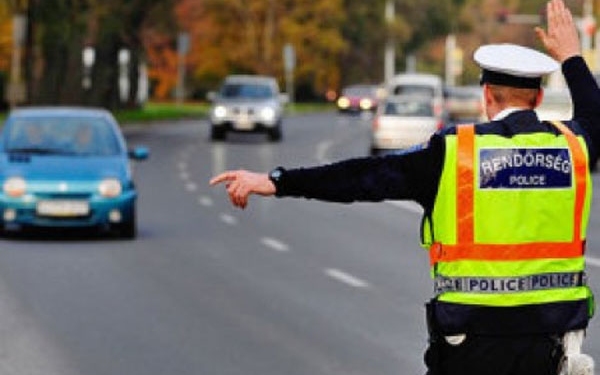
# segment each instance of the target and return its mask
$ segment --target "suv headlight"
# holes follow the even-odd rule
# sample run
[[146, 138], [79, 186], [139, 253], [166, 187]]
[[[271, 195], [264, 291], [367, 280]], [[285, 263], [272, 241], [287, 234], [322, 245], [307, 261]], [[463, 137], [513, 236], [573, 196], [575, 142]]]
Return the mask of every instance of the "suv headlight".
[[263, 107], [260, 112], [261, 118], [268, 122], [270, 122], [274, 120], [275, 118], [276, 112], [275, 114], [275, 109], [271, 107]]
[[15, 198], [20, 197], [24, 195], [26, 190], [26, 181], [21, 177], [10, 177], [4, 182], [3, 186], [3, 190], [5, 194], [11, 197]]
[[102, 197], [111, 198], [115, 197], [120, 195], [122, 191], [122, 186], [119, 180], [112, 178], [102, 180], [98, 187], [99, 192]]
[[221, 119], [225, 117], [227, 113], [227, 110], [225, 106], [221, 105], [216, 105], [213, 111], [214, 118], [215, 117]]

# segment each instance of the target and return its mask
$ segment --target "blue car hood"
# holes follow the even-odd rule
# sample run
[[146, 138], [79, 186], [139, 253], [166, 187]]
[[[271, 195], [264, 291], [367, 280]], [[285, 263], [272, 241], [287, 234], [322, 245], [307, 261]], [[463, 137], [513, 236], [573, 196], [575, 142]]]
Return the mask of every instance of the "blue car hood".
[[95, 156], [68, 156], [52, 155], [2, 154], [0, 161], [0, 172], [5, 177], [16, 176], [20, 176], [26, 179], [37, 180], [96, 180], [108, 177], [117, 178], [121, 180], [128, 180], [128, 163], [127, 158], [120, 156], [99, 157]]

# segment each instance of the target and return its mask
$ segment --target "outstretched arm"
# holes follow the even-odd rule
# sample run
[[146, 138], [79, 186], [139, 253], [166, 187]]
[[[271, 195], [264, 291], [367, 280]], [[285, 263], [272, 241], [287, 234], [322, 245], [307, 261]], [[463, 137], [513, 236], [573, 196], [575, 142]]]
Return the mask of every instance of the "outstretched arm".
[[266, 173], [256, 173], [244, 170], [239, 170], [235, 171], [227, 171], [216, 176], [210, 180], [210, 185], [215, 185], [224, 183], [228, 193], [231, 203], [235, 206], [243, 209], [247, 206], [250, 195], [255, 194], [263, 196], [270, 196], [275, 194], [276, 190], [275, 186]]

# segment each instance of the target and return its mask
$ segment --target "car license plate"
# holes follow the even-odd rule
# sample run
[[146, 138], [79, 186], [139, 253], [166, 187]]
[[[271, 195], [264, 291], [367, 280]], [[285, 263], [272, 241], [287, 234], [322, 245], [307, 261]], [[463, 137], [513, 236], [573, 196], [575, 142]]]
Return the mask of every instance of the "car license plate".
[[242, 116], [238, 117], [235, 126], [236, 129], [241, 130], [251, 130], [253, 126], [253, 125], [249, 117], [246, 115], [247, 116]]
[[90, 210], [88, 202], [81, 200], [44, 200], [37, 203], [36, 210], [37, 214], [41, 216], [62, 217], [70, 217], [85, 216], [89, 214]]

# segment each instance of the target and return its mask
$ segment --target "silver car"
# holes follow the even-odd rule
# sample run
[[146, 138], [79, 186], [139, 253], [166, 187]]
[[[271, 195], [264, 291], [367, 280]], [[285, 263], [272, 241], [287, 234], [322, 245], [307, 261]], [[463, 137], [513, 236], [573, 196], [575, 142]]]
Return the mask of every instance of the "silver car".
[[414, 96], [389, 96], [379, 105], [373, 120], [371, 143], [371, 154], [378, 154], [382, 151], [393, 151], [406, 149], [425, 142], [430, 138], [433, 133], [445, 126], [446, 116], [436, 108], [435, 104], [430, 97]]
[[288, 100], [286, 94], [280, 93], [278, 84], [275, 78], [267, 76], [251, 75], [230, 75], [225, 79], [218, 92], [212, 92], [208, 93], [208, 99], [212, 101], [212, 107], [210, 111], [211, 140], [224, 140], [228, 131], [241, 132], [265, 132], [271, 141], [279, 141], [282, 137], [282, 122], [284, 107]]

